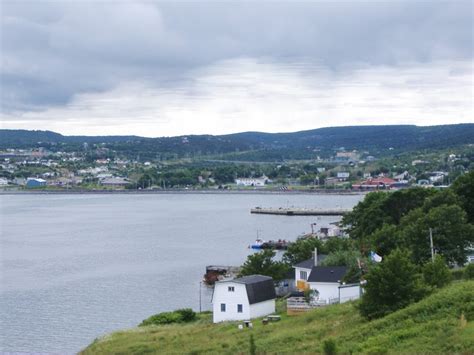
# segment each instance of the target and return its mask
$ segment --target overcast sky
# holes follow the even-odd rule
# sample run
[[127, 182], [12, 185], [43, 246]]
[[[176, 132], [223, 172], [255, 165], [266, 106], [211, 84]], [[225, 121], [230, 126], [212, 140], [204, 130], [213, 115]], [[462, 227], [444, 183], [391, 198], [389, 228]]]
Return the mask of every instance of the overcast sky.
[[1, 0], [1, 108], [2, 128], [47, 129], [65, 134], [166, 136], [208, 133], [217, 134], [245, 131], [283, 132], [332, 126], [378, 124], [406, 124], [429, 125], [474, 122], [473, 85], [473, 1], [415, 1], [333, 1], [208, 1], [91, 1], [79, 0], [45, 1]]

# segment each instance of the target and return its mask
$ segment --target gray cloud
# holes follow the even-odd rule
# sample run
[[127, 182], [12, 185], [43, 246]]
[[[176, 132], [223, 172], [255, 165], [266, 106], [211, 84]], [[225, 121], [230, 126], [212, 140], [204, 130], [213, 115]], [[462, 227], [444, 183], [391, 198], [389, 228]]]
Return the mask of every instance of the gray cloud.
[[66, 105], [77, 94], [105, 92], [129, 81], [142, 81], [158, 89], [166, 88], [171, 90], [183, 87], [183, 80], [189, 80], [189, 73], [225, 60], [240, 58], [265, 58], [273, 62], [290, 63], [295, 66], [302, 62], [307, 68], [322, 66], [336, 73], [364, 66], [387, 66], [396, 68], [408, 62], [425, 63], [444, 61], [469, 61], [473, 58], [472, 1], [353, 1], [349, 2], [329, 1], [296, 3], [292, 2], [161, 2], [144, 1], [92, 2], [2, 1], [2, 63], [1, 67], [2, 111], [7, 113], [43, 110], [55, 105]]

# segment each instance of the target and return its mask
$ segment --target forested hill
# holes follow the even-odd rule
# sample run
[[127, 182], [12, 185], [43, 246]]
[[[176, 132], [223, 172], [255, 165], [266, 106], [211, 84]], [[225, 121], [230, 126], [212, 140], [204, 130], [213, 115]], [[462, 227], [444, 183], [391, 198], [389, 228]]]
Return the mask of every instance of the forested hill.
[[449, 125], [421, 127], [410, 125], [334, 127], [289, 133], [272, 133], [250, 132], [216, 136], [208, 135], [194, 135], [175, 137], [146, 138], [135, 136], [66, 136], [50, 131], [0, 130], [0, 148], [32, 148], [42, 146], [49, 148], [66, 145], [79, 146], [86, 142], [90, 144], [102, 143], [108, 148], [118, 152], [144, 156], [155, 156], [159, 153], [172, 153], [178, 156], [187, 156], [225, 154], [230, 159], [241, 160], [268, 160], [309, 158], [342, 147], [348, 150], [367, 150], [375, 154], [381, 154], [391, 148], [394, 153], [415, 150], [444, 148], [474, 143], [474, 124]]

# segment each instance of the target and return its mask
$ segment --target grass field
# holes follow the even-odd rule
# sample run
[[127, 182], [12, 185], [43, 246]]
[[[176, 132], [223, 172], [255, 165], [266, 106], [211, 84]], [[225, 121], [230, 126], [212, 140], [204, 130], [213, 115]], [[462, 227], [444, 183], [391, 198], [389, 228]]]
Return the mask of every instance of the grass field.
[[361, 318], [353, 303], [349, 303], [317, 309], [298, 316], [285, 316], [280, 303], [281, 321], [263, 325], [260, 320], [255, 320], [253, 329], [238, 330], [237, 323], [211, 324], [211, 314], [201, 314], [198, 321], [190, 324], [142, 327], [114, 333], [97, 340], [84, 350], [82, 354], [111, 353], [115, 354], [176, 353], [182, 354], [225, 353], [249, 353], [249, 334], [253, 334], [258, 353], [323, 353], [322, 345], [325, 340], [334, 339], [338, 353], [403, 353], [474, 354], [474, 281], [455, 282], [420, 302], [380, 319], [369, 322]]

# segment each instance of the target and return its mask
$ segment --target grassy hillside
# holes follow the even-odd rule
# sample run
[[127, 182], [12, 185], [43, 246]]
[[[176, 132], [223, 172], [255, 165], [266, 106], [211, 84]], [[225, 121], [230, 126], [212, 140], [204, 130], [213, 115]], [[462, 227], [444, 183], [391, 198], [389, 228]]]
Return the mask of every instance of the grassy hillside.
[[254, 329], [237, 330], [237, 323], [231, 323], [214, 325], [210, 323], [210, 314], [202, 315], [199, 321], [192, 324], [142, 327], [109, 335], [96, 341], [83, 351], [83, 354], [110, 353], [119, 354], [164, 353], [248, 353], [250, 333], [254, 335], [257, 352], [280, 353], [322, 353], [322, 342], [327, 339], [335, 339], [337, 352], [344, 353], [358, 352], [369, 353], [451, 353], [470, 354], [474, 353], [474, 281], [452, 284], [418, 303], [378, 320], [369, 322], [361, 318], [352, 303], [337, 305], [315, 310], [299, 316], [288, 317], [284, 314], [281, 321], [264, 326], [256, 319]]

